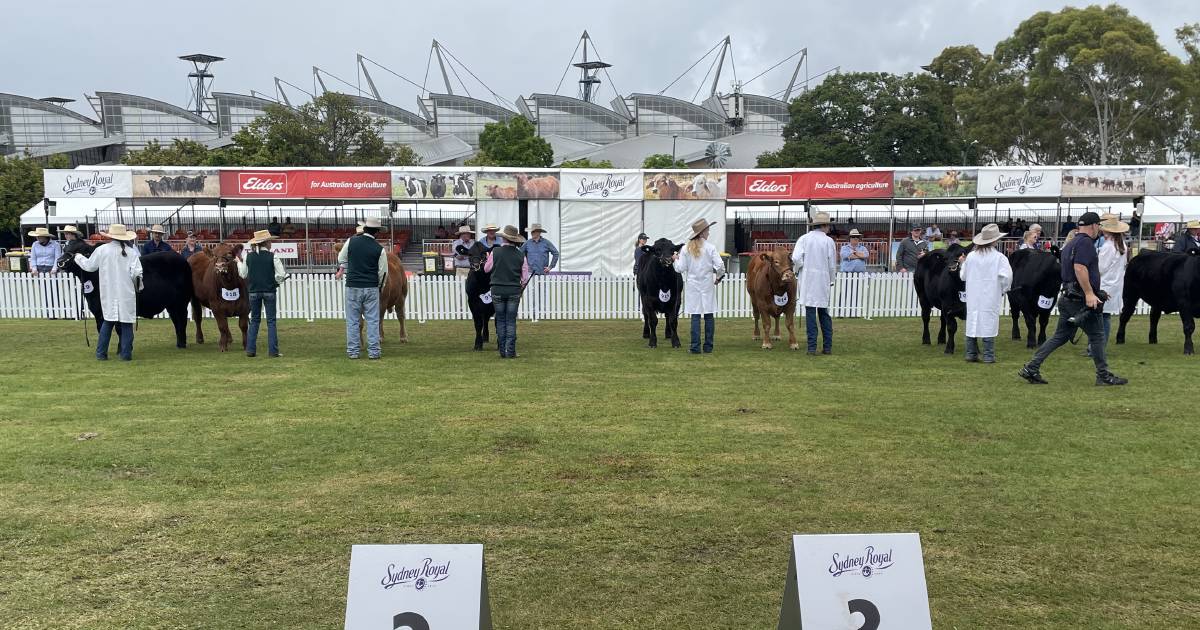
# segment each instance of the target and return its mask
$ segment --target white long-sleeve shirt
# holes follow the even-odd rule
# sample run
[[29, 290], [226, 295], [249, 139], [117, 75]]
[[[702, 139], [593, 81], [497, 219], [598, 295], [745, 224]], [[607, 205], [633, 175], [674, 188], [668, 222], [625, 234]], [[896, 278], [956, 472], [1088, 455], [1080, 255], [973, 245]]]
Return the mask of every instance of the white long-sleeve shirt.
[[101, 245], [94, 250], [89, 258], [77, 253], [73, 259], [82, 270], [89, 272], [98, 272], [102, 312], [105, 321], [132, 323], [136, 322], [136, 283], [140, 282], [143, 272], [137, 246], [131, 243], [126, 245], [123, 257], [120, 243], [113, 241]]
[[699, 257], [692, 257], [685, 244], [673, 266], [676, 271], [682, 274], [684, 279], [683, 314], [687, 315], [700, 314], [715, 314], [717, 309], [715, 293], [715, 282], [724, 276], [724, 264], [715, 246], [705, 241], [701, 249]]

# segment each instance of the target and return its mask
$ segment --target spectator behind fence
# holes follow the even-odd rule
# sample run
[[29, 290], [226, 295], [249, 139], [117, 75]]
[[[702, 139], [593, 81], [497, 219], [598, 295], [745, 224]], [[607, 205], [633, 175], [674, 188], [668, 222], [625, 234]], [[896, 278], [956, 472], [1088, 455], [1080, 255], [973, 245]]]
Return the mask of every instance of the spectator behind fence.
[[455, 274], [457, 278], [465, 279], [469, 275], [470, 269], [470, 263], [469, 256], [459, 252], [468, 250], [475, 242], [475, 233], [469, 225], [461, 225], [458, 230], [458, 238], [452, 243], [451, 250], [454, 254], [454, 262]]
[[273, 217], [268, 225], [268, 230], [272, 235], [279, 236], [281, 235], [281, 225], [279, 222], [278, 217]]
[[192, 255], [204, 251], [204, 248], [197, 241], [193, 232], [188, 230], [186, 237], [185, 244], [179, 253], [186, 259]]
[[64, 254], [73, 257], [75, 254], [84, 249], [85, 245], [82, 234], [75, 225], [67, 225], [60, 230], [65, 240], [63, 247]]
[[435, 231], [435, 239], [445, 239], [449, 238], [449, 234], [444, 225], [438, 225]]
[[919, 260], [928, 250], [928, 243], [922, 239], [922, 229], [920, 224], [912, 223], [909, 236], [900, 241], [897, 257], [897, 270], [903, 272], [915, 272]]
[[1018, 249], [1041, 249], [1041, 245], [1040, 241], [1042, 233], [1042, 227], [1038, 224], [1032, 224], [1024, 233], [1022, 237], [1022, 242]]
[[951, 245], [961, 245], [960, 240], [960, 233], [956, 230], [952, 230], [946, 243], [948, 248]]
[[942, 232], [935, 222], [925, 229], [924, 238], [928, 241], [933, 241], [942, 237]]
[[634, 274], [637, 274], [638, 265], [643, 254], [642, 247], [648, 243], [648, 235], [644, 233], [640, 233], [637, 238], [634, 250]]
[[558, 265], [559, 257], [559, 251], [552, 242], [542, 236], [546, 231], [539, 223], [534, 223], [529, 227], [530, 238], [519, 247], [526, 255], [532, 275], [545, 275]]
[[31, 275], [36, 276], [44, 273], [53, 274], [57, 272], [56, 263], [62, 255], [62, 249], [59, 243], [52, 239], [52, 235], [46, 227], [39, 227], [32, 231], [28, 232], [29, 236], [34, 237], [35, 241], [30, 248], [29, 262]]
[[295, 233], [295, 228], [291, 221], [290, 217], [285, 217], [284, 223], [282, 229], [280, 236], [287, 238], [291, 238]]
[[159, 224], [154, 224], [149, 228], [150, 237], [148, 241], [142, 245], [141, 250], [142, 255], [146, 255], [165, 251], [174, 252], [173, 248], [162, 238], [166, 232], [163, 226]]
[[1200, 254], [1200, 221], [1194, 220], [1186, 223], [1186, 231], [1177, 236], [1173, 251], [1180, 253], [1185, 253]]
[[866, 247], [861, 244], [861, 233], [856, 229], [851, 229], [849, 233], [849, 243], [840, 248], [839, 260], [841, 261], [840, 268], [840, 272], [851, 273], [862, 273], [867, 271], [867, 262], [869, 258], [869, 252]]

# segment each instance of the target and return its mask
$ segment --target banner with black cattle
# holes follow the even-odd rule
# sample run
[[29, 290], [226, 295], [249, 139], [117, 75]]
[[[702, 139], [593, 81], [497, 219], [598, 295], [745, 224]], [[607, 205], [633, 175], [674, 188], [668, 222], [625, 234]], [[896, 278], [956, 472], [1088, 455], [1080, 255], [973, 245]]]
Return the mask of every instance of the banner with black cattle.
[[476, 196], [476, 182], [477, 172], [470, 170], [405, 168], [391, 171], [391, 183], [392, 199], [399, 200], [474, 200]]
[[220, 182], [219, 171], [215, 169], [134, 169], [132, 176], [132, 189], [134, 198], [220, 198]]

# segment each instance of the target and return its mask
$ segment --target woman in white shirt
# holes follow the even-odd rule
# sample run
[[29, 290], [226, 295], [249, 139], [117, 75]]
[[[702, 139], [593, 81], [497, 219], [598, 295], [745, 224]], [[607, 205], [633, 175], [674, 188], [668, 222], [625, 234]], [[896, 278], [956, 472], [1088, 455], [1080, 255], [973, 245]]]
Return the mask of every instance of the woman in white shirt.
[[108, 232], [101, 235], [112, 240], [97, 247], [88, 258], [81, 254], [75, 254], [74, 261], [84, 271], [98, 273], [103, 319], [96, 348], [96, 359], [106, 360], [113, 329], [116, 328], [119, 336], [118, 353], [121, 360], [128, 361], [132, 359], [134, 324], [136, 320], [136, 295], [142, 279], [142, 268], [138, 249], [133, 243], [137, 235], [121, 224], [112, 224]]
[[1027, 229], [1022, 238], [1022, 242], [1018, 249], [1040, 249], [1039, 242], [1042, 232], [1042, 227], [1038, 224], [1033, 224]]
[[1013, 274], [1007, 257], [995, 248], [995, 244], [1003, 235], [996, 224], [988, 224], [973, 238], [974, 248], [961, 265], [960, 274], [966, 285], [966, 362], [976, 362], [980, 360], [979, 340], [982, 340], [982, 363], [995, 363], [995, 339], [999, 331], [999, 321], [1003, 297], [1011, 286]]
[[712, 353], [715, 331], [715, 316], [716, 306], [715, 287], [725, 275], [724, 265], [715, 246], [707, 242], [710, 226], [717, 224], [701, 219], [692, 224], [693, 233], [683, 251], [675, 254], [674, 269], [683, 275], [685, 285], [683, 308], [683, 313], [691, 317], [691, 338], [690, 353], [697, 354], [701, 353], [700, 326], [702, 317], [704, 324], [703, 353]]
[[1104, 344], [1108, 343], [1112, 315], [1119, 315], [1123, 304], [1123, 289], [1127, 259], [1127, 251], [1124, 235], [1131, 229], [1128, 224], [1113, 217], [1100, 223], [1100, 227], [1105, 237], [1098, 253], [1098, 263], [1101, 280], [1100, 288], [1109, 295], [1103, 306]]

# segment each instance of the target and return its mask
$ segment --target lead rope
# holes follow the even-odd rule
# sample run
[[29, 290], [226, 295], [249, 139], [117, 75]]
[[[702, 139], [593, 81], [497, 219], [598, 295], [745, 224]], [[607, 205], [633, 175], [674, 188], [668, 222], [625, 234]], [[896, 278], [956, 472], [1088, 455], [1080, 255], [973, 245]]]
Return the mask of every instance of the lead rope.
[[88, 326], [83, 308], [83, 301], [82, 284], [77, 277], [77, 282], [80, 282], [80, 288], [77, 294], [77, 304], [79, 317], [83, 325], [83, 329], [85, 338], [85, 343], [89, 349], [90, 347], [90, 339], [88, 331]]

